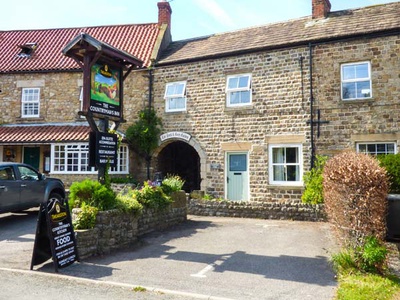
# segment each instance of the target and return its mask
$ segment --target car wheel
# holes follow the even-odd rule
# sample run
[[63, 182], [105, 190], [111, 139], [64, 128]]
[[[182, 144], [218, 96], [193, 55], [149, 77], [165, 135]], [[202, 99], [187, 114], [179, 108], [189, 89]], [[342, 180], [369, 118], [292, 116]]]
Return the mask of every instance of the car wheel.
[[62, 197], [60, 194], [56, 193], [51, 193], [48, 200], [50, 203], [55, 202], [53, 201], [57, 200], [61, 202], [63, 198]]

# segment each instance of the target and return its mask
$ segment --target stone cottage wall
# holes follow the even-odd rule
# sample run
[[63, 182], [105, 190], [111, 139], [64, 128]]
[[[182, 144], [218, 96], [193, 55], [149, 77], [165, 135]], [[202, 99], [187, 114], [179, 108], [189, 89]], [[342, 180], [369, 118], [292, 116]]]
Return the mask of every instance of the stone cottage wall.
[[[7, 111], [7, 114], [2, 114], [0, 118], [0, 123], [4, 124], [53, 122], [64, 122], [87, 121], [79, 116], [78, 112], [81, 108], [79, 97], [82, 85], [82, 72], [58, 72], [56, 73], [38, 73], [16, 74], [2, 74], [2, 90], [0, 107], [2, 111]], [[21, 102], [22, 88], [41, 88], [40, 99], [40, 118], [21, 118]]]
[[323, 205], [313, 205], [290, 201], [272, 202], [241, 202], [219, 201], [215, 201], [194, 199], [190, 199], [188, 206], [188, 214], [207, 216], [232, 217], [246, 218], [267, 219], [289, 220], [310, 221], [326, 221], [327, 219]]
[[[54, 72], [38, 73], [16, 74], [1, 74], [1, 84], [0, 107], [1, 111], [5, 111], [8, 113], [0, 115], [0, 124], [31, 123], [53, 123], [82, 122], [87, 124], [86, 118], [78, 115], [78, 113], [81, 109], [80, 95], [83, 84], [83, 73], [79, 71], [74, 72]], [[127, 122], [121, 124], [120, 129], [124, 131], [137, 117], [137, 112], [148, 103], [148, 79], [143, 76], [148, 73], [145, 71], [133, 71], [124, 82], [124, 118]], [[22, 89], [27, 87], [36, 88], [40, 88], [40, 118], [21, 118], [21, 101]]]
[[[285, 199], [300, 201], [303, 186], [275, 186], [269, 184], [268, 157], [268, 147], [271, 143], [276, 144], [301, 143], [303, 147], [304, 170], [308, 170], [310, 157], [309, 126], [306, 122], [309, 118], [308, 69], [308, 60], [304, 58], [302, 67], [299, 59], [308, 57], [308, 48], [294, 48], [287, 50], [280, 50], [241, 55], [230, 57], [156, 68], [154, 72], [154, 105], [163, 122], [163, 132], [180, 131], [190, 134], [194, 145], [206, 154], [201, 166], [201, 189], [217, 197], [224, 197], [226, 180], [225, 167], [226, 153], [232, 151], [248, 151], [249, 155], [250, 201], [279, 201]], [[235, 108], [227, 107], [225, 90], [227, 75], [252, 73], [252, 105]], [[166, 83], [186, 80], [187, 112], [166, 113], [164, 95]], [[211, 168], [211, 164], [222, 166], [219, 168]], [[160, 148], [166, 147], [167, 143], [161, 143]]]
[[[322, 124], [320, 128], [320, 137], [316, 139], [317, 153], [332, 155], [343, 149], [356, 149], [356, 142], [396, 142], [399, 152], [400, 138], [400, 108], [399, 104], [400, 94], [399, 76], [400, 62], [398, 55], [400, 51], [400, 35], [377, 38], [363, 39], [344, 42], [319, 45], [314, 48], [314, 71], [316, 75], [314, 83], [314, 93], [316, 108], [321, 110], [321, 119], [330, 122], [326, 124]], [[363, 100], [341, 100], [341, 64], [348, 63], [364, 62], [365, 61], [371, 62], [372, 98]]]

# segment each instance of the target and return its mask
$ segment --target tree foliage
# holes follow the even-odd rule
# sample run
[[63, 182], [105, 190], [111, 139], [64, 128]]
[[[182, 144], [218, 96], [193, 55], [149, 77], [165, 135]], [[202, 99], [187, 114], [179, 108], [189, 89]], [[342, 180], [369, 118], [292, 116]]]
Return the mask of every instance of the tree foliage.
[[390, 185], [389, 189], [390, 193], [396, 194], [400, 194], [400, 153], [396, 154], [379, 155], [378, 157], [377, 157], [379, 161], [381, 166], [385, 168], [388, 174]]
[[156, 114], [155, 110], [151, 108], [147, 108], [140, 111], [138, 117], [139, 117], [137, 121], [127, 129], [126, 134], [126, 138], [129, 145], [136, 153], [143, 157], [147, 160], [150, 160], [152, 152], [158, 147], [158, 139], [161, 132], [161, 128], [162, 124], [161, 120]]
[[328, 158], [327, 156], [317, 156], [316, 162], [314, 167], [309, 171], [304, 174], [305, 191], [302, 196], [302, 200], [304, 203], [317, 204], [323, 203], [324, 200], [323, 195], [323, 175], [322, 177], [323, 168]]

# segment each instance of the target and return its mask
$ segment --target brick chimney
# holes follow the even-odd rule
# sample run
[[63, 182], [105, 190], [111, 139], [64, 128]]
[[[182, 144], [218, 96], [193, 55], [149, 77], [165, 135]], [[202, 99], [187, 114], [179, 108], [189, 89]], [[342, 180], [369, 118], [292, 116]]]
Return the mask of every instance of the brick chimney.
[[321, 18], [325, 18], [327, 17], [329, 13], [331, 8], [331, 4], [329, 0], [312, 0], [312, 18], [315, 19]]
[[158, 14], [158, 23], [159, 25], [163, 24], [167, 24], [170, 30], [171, 26], [171, 18], [172, 10], [169, 3], [165, 0], [161, 0], [163, 1], [157, 3], [158, 9], [159, 9]]

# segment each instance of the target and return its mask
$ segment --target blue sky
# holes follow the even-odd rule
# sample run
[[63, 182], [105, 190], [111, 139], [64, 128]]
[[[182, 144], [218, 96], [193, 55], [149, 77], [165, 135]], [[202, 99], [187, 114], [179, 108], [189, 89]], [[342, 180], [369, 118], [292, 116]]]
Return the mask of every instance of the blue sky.
[[[153, 23], [157, 22], [158, 14], [157, 2], [162, 0], [70, 0], [66, 1], [48, 0], [8, 0], [2, 3], [2, 16], [0, 24], [0, 30], [29, 29], [56, 28], [89, 26], [123, 24], [130, 24]], [[171, 0], [170, 4], [172, 8], [172, 35], [174, 40], [178, 40], [234, 30], [307, 16], [311, 14], [311, 0], [179, 0]], [[332, 11], [348, 9], [400, 1], [382, 0], [331, 0]]]

